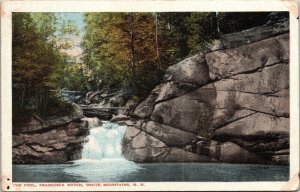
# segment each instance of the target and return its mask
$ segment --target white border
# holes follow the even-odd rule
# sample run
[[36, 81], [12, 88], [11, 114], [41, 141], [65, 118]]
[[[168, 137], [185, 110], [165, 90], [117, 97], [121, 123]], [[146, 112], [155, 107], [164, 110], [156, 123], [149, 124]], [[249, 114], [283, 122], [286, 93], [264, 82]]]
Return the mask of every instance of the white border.
[[[1, 134], [1, 147], [2, 185], [2, 190], [6, 192], [6, 187], [10, 186], [10, 191], [36, 191], [40, 190], [45, 191], [68, 191], [72, 190], [87, 191], [103, 190], [108, 191], [145, 191], [149, 190], [158, 191], [166, 190], [177, 191], [200, 191], [212, 191], [221, 190], [240, 191], [244, 190], [251, 191], [265, 191], [296, 190], [299, 186], [299, 180], [298, 176], [299, 170], [299, 69], [299, 49], [298, 45], [299, 39], [298, 23], [297, 21], [298, 13], [297, 0], [270, 0], [266, 1], [254, 0], [186, 0], [159, 0], [155, 1], [145, 0], [127, 0], [95, 1], [3, 1], [1, 9]], [[12, 32], [11, 13], [14, 12], [132, 12], [130, 11], [143, 12], [179, 12], [188, 11], [192, 12], [215, 11], [225, 12], [232, 11], [290, 11], [290, 130], [290, 182], [284, 182], [179, 182], [145, 182], [145, 187], [96, 187], [82, 188], [66, 187], [62, 188], [46, 187], [41, 188], [31, 187], [21, 188], [13, 187], [12, 178], [12, 114], [11, 105], [12, 101], [11, 82], [11, 56]]]
[[208, 12], [213, 11], [289, 11], [290, 8], [296, 6], [296, 1], [292, 0], [268, 0], [267, 2], [256, 0], [200, 0], [202, 1], [194, 0], [123, 0], [101, 0], [103, 1], [91, 0], [87, 2], [78, 0], [76, 1], [72, 0], [68, 1], [64, 0], [61, 1], [57, 0], [48, 1], [50, 0], [27, 0], [25, 1], [4, 1], [3, 4], [4, 8], [12, 12], [128, 12], [132, 11], [141, 12], [183, 12], [187, 11], [194, 12], [204, 11]]

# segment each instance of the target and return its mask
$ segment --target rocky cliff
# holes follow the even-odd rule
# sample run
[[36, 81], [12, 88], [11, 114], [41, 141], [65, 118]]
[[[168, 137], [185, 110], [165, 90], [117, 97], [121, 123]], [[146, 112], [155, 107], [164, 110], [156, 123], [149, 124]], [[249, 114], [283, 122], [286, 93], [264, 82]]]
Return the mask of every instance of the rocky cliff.
[[17, 130], [13, 134], [13, 150], [12, 148], [13, 163], [18, 164], [32, 164], [55, 163], [64, 163], [64, 162], [81, 158], [82, 144], [89, 132], [87, 121], [82, 121], [83, 114], [81, 109], [75, 106], [75, 112], [70, 116], [50, 118], [45, 120], [38, 117], [34, 117], [29, 121], [16, 129]]
[[276, 23], [269, 24], [240, 32], [223, 36], [220, 41], [216, 41], [212, 49], [205, 53], [200, 53], [168, 68], [162, 83], [158, 85], [144, 101], [138, 105], [131, 115], [131, 122], [127, 122], [128, 128], [123, 141], [123, 152], [126, 159], [137, 162], [214, 162], [247, 163], [288, 164], [289, 160], [289, 32], [288, 21], [284, 20]]

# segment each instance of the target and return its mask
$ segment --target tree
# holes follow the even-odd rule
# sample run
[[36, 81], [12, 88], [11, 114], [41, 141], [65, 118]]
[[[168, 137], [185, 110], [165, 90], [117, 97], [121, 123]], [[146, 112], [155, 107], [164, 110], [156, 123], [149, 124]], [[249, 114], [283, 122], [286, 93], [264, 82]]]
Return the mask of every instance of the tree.
[[51, 42], [51, 40], [53, 40], [55, 36], [55, 33], [58, 29], [58, 17], [56, 14], [50, 13], [30, 13], [30, 16], [32, 20], [33, 25], [35, 25], [36, 31], [42, 36], [40, 37], [44, 39], [44, 41]]
[[159, 26], [158, 17], [158, 13], [155, 13], [155, 33], [156, 47], [156, 52], [158, 61], [159, 69], [160, 67], [160, 54], [159, 47], [158, 32], [158, 24]]
[[125, 88], [135, 93], [140, 92], [146, 87], [146, 83], [140, 80], [158, 70], [150, 71], [145, 71], [148, 66], [149, 65], [157, 67], [158, 59], [157, 54], [155, 34], [155, 15], [151, 13], [90, 13], [85, 16], [87, 25], [85, 39], [83, 44], [84, 48], [84, 60], [91, 69], [98, 69], [97, 73], [101, 78], [101, 82], [111, 89], [116, 88]]
[[168, 66], [176, 63], [183, 59], [188, 55], [189, 51], [188, 44], [187, 45], [188, 32], [185, 23], [186, 18], [190, 15], [190, 13], [182, 12], [184, 13], [168, 12], [158, 13], [158, 19], [160, 22], [158, 29], [158, 36], [161, 40], [160, 45], [160, 56], [163, 70]]
[[13, 29], [13, 42], [12, 46], [13, 50], [12, 59], [12, 74], [13, 96], [13, 123], [16, 124], [18, 118], [29, 117], [33, 114], [37, 114], [42, 116], [53, 115], [58, 115], [63, 113], [67, 114], [73, 111], [72, 110], [71, 106], [62, 102], [55, 94], [49, 91], [58, 88], [59, 82], [62, 75], [62, 70], [64, 62], [64, 57], [51, 39], [55, 30], [54, 22], [53, 23], [49, 22], [45, 28], [41, 27], [45, 20], [50, 21], [47, 19], [55, 20], [53, 15], [41, 15], [41, 17], [33, 16], [29, 13], [13, 13], [12, 17]]
[[217, 39], [219, 35], [216, 17], [216, 13], [209, 12], [201, 13], [193, 12], [187, 17], [185, 21], [186, 27], [188, 33], [187, 42], [189, 49], [189, 55], [193, 55], [197, 53], [205, 51], [210, 45], [213, 39]]

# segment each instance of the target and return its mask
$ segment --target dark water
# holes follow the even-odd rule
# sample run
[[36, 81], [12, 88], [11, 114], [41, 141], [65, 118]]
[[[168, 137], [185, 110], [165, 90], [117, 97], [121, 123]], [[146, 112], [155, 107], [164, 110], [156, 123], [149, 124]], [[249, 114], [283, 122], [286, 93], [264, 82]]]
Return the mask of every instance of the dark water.
[[87, 160], [75, 161], [69, 164], [37, 165], [13, 165], [13, 181], [16, 182], [144, 182], [167, 181], [207, 181], [230, 181], [234, 182], [239, 181], [287, 181], [289, 178], [289, 166], [283, 166], [250, 165], [242, 164], [223, 164], [201, 163], [165, 163], [137, 164], [121, 158], [117, 159]]

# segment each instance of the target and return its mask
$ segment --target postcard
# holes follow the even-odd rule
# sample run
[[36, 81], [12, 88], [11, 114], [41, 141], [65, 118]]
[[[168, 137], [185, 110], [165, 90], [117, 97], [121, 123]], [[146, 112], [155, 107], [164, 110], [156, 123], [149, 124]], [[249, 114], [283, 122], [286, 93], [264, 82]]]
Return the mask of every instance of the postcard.
[[298, 6], [295, 0], [282, 1], [278, 0], [262, 1], [257, 0], [183, 1], [177, 0], [139, 1], [135, 0], [77, 1], [3, 1], [1, 9], [1, 151], [2, 191], [242, 191], [290, 191], [299, 189], [299, 55]]

